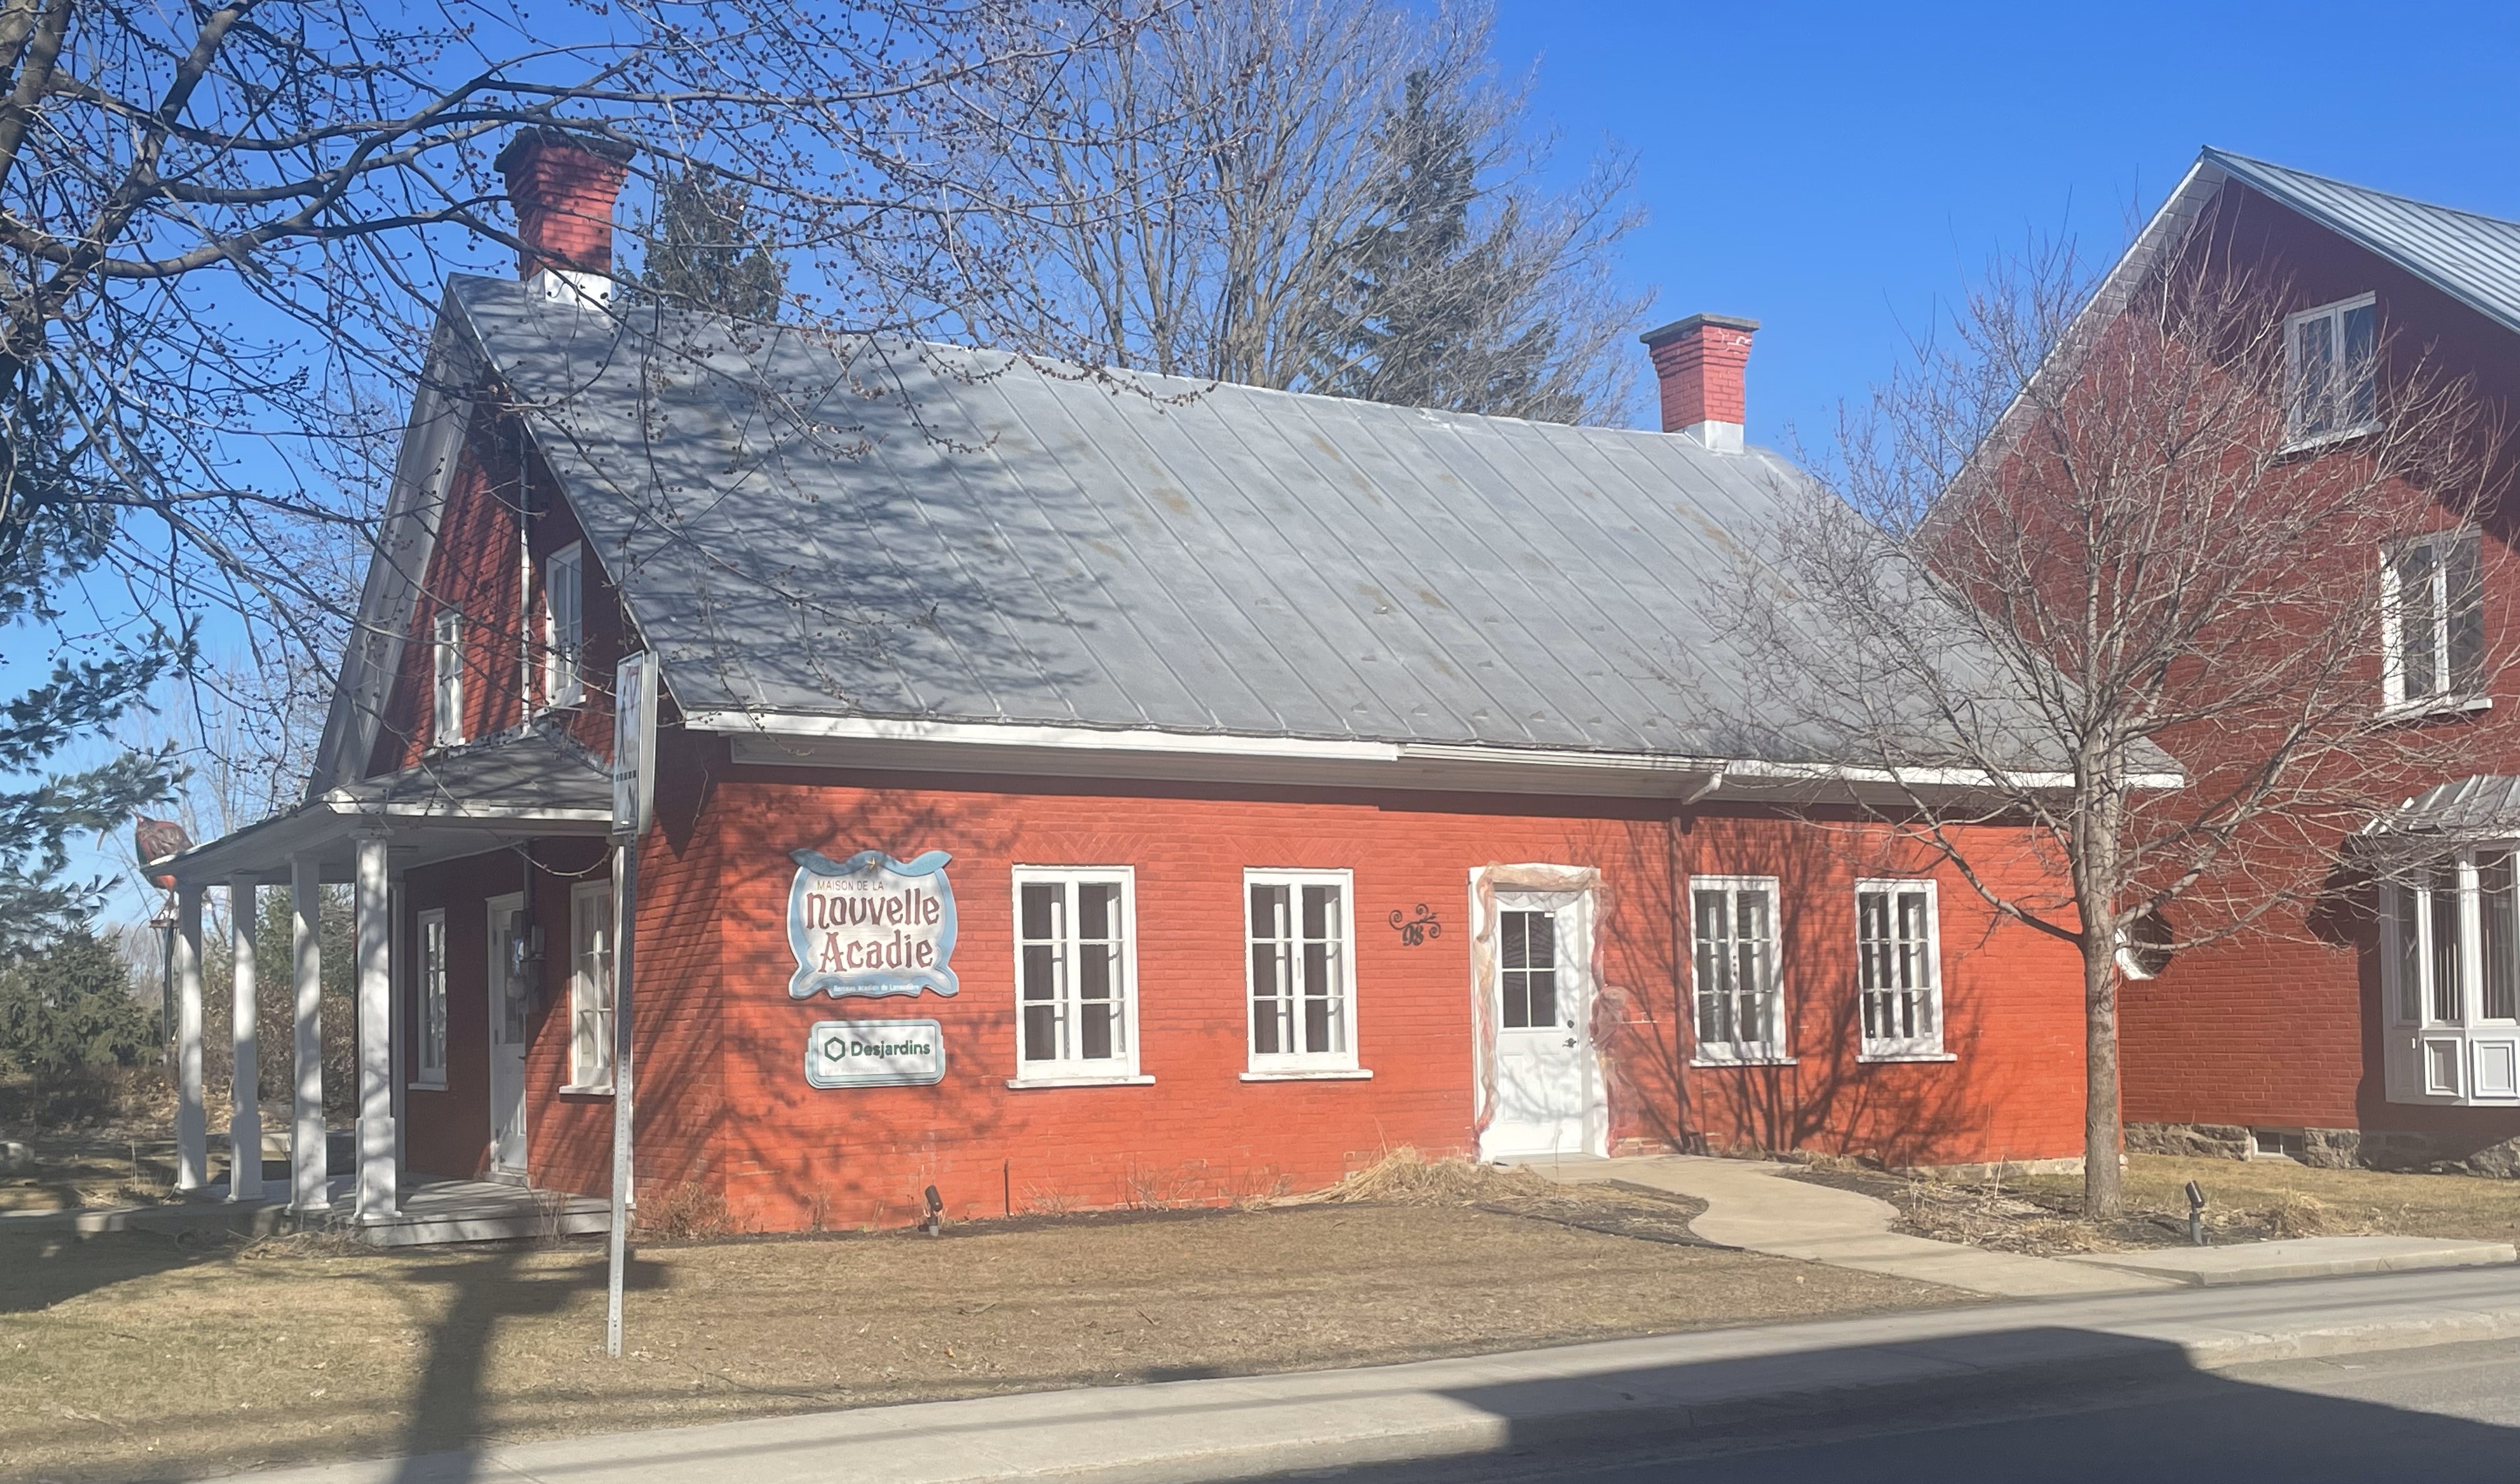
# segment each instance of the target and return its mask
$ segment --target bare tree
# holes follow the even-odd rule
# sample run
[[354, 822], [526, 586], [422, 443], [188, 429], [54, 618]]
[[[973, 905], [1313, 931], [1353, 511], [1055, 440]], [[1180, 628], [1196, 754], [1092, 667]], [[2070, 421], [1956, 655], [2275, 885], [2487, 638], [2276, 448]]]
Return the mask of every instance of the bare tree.
[[[1606, 155], [1571, 189], [1545, 191], [1536, 180], [1552, 142], [1527, 130], [1525, 92], [1493, 75], [1491, 12], [1478, 0], [1426, 9], [1390, 0], [1216, 0], [1156, 15], [1128, 44], [1078, 56], [1033, 102], [1038, 146], [1010, 157], [1002, 194], [1058, 202], [1014, 248], [1002, 301], [985, 305], [981, 338], [1102, 364], [1265, 386], [1357, 395], [1425, 397], [1459, 410], [1600, 422], [1625, 418], [1630, 361], [1624, 339], [1646, 303], [1609, 281], [1615, 247], [1642, 218], [1628, 202], [1629, 161]], [[1410, 333], [1384, 322], [1406, 303], [1420, 322]]]
[[[1101, 207], [1039, 197], [1041, 152], [1074, 150], [1091, 122], [1032, 107], [1061, 72], [1180, 0], [870, 0], [830, 8], [747, 0], [590, 0], [526, 7], [473, 0], [408, 8], [357, 0], [217, 0], [172, 9], [67, 0], [0, 0], [0, 619], [46, 627], [63, 667], [6, 709], [0, 770], [36, 774], [70, 740], [97, 736], [172, 671], [218, 686], [193, 659], [205, 619], [221, 642], [312, 674], [340, 648], [369, 541], [400, 417], [426, 365], [440, 290], [451, 272], [512, 270], [518, 242], [492, 158], [520, 128], [554, 128], [633, 155], [634, 175], [746, 202], [746, 240], [788, 263], [782, 318], [837, 330], [912, 330], [1023, 296], [1003, 249], [1048, 214], [1074, 220]], [[61, 912], [78, 895], [39, 886], [61, 867], [64, 832], [107, 824], [170, 786], [167, 760], [129, 754], [112, 765], [0, 793], [0, 901]]]
[[[2338, 893], [2344, 836], [2427, 784], [2455, 775], [2482, 734], [2466, 724], [2415, 725], [2382, 703], [2383, 543], [2470, 519], [2491, 473], [2491, 437], [2472, 393], [2410, 345], [2382, 341], [2373, 377], [2288, 389], [2283, 287], [2196, 249], [2122, 268], [2093, 294], [2067, 246], [2005, 261], [1862, 413], [1843, 420], [1834, 478], [1791, 497], [1792, 517], [1760, 536], [1718, 607], [1743, 659], [1734, 674], [1700, 667], [1689, 687], [1707, 706], [1801, 756], [1865, 771], [1865, 787], [1829, 786], [1831, 799], [1930, 845], [2002, 916], [2074, 945], [2082, 960], [2088, 1075], [2085, 1212], [2101, 1217], [2120, 1206], [2117, 987], [2129, 964], [2241, 933], [2297, 930], [2304, 908]], [[2449, 655], [2461, 694], [2477, 694], [2503, 658], [2455, 621]], [[2475, 573], [2452, 573], [2452, 611]], [[2023, 840], [2044, 871], [2016, 870]]]

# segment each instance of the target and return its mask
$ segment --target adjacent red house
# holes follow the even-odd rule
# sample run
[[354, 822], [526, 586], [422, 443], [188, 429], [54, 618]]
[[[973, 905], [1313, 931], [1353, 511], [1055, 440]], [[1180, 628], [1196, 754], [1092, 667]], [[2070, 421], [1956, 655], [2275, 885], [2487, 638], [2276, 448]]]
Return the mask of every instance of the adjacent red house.
[[[2359, 844], [2342, 828], [2312, 843], [2337, 868], [2338, 891], [2253, 933], [2180, 955], [2154, 977], [2128, 982], [2120, 998], [2124, 1099], [2131, 1147], [2406, 1166], [2446, 1162], [2498, 1175], [2520, 1172], [2520, 908], [2514, 897], [2514, 849], [2520, 847], [2520, 781], [2493, 776], [2442, 777], [2403, 808], [2364, 823]], [[2305, 462], [2355, 458], [2358, 433], [2381, 414], [2372, 389], [2393, 374], [2389, 357], [2472, 382], [2490, 422], [2507, 429], [2520, 393], [2520, 226], [2207, 150], [2120, 266], [2121, 275], [2196, 244], [2255, 283], [2283, 286], [2293, 457]], [[2386, 608], [2365, 679], [2373, 716], [2400, 722], [2411, 741], [2520, 774], [2519, 697], [2493, 656], [2508, 652], [2520, 594], [2506, 446], [2479, 513], [2436, 507], [2361, 559], [2380, 574]], [[2358, 885], [2357, 852], [2378, 844], [2418, 865], [2391, 884]]]
[[[1700, 316], [1650, 334], [1669, 432], [1547, 426], [1068, 367], [952, 347], [736, 326], [608, 299], [608, 243], [536, 231], [609, 218], [620, 164], [537, 134], [506, 158], [529, 244], [524, 282], [452, 284], [306, 805], [178, 859], [196, 962], [202, 886], [355, 879], [361, 905], [361, 1218], [385, 1220], [422, 1174], [603, 1191], [611, 1147], [617, 892], [608, 774], [615, 663], [633, 650], [655, 657], [663, 691], [654, 827], [635, 841], [633, 1061], [640, 1198], [697, 1192], [762, 1230], [913, 1221], [932, 1185], [951, 1215], [1227, 1198], [1325, 1184], [1397, 1147], [1512, 1160], [1687, 1147], [1850, 1149], [1907, 1165], [2070, 1158], [2080, 1153], [2080, 1006], [2071, 950], [1991, 917], [1968, 887], [1859, 823], [1801, 820], [1784, 807], [1848, 770], [1718, 733], [1687, 712], [1673, 677], [1693, 651], [1724, 645], [1696, 605], [1745, 530], [1802, 476], [1740, 436], [1750, 322]], [[327, 1203], [319, 1126], [301, 1134], [296, 1202]]]

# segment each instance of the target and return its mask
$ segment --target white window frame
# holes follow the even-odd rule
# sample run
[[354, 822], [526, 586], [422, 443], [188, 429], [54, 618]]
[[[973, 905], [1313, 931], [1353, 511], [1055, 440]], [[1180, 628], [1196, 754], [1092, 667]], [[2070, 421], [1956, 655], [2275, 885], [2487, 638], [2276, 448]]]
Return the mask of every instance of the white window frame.
[[[1945, 1049], [1938, 889], [1932, 878], [1866, 878], [1856, 881], [1857, 1010], [1862, 1062], [1956, 1060]], [[1923, 896], [1922, 983], [1905, 991], [1899, 986], [1877, 987], [1867, 982], [1874, 950], [1866, 935], [1865, 899], [1872, 895], [1890, 899], [1888, 951], [1896, 953], [1905, 945], [1899, 934], [1898, 898], [1916, 894]], [[1922, 1023], [1918, 1033], [1911, 1035], [1872, 1035], [1874, 997], [1897, 997], [1903, 994], [1913, 996]]]
[[[2380, 422], [2376, 389], [2378, 337], [2375, 293], [2368, 292], [2288, 314], [2284, 326], [2285, 382], [2284, 388], [2287, 447], [2304, 449], [2374, 431]], [[2338, 415], [2358, 377], [2370, 382], [2375, 389], [2371, 416], [2355, 423], [2314, 427], [2304, 378], [2300, 329], [2315, 322], [2326, 322], [2336, 380], [2326, 391], [2329, 408], [2320, 410], [2330, 416]], [[2346, 315], [2364, 307], [2373, 311], [2371, 361], [2358, 370], [2345, 364]]]
[[[2414, 865], [2381, 886], [2381, 1011], [2391, 1041], [2386, 1092], [2389, 1102], [2511, 1106], [2520, 1099], [2520, 840], [2506, 840], [2447, 852], [2430, 865]], [[2508, 909], [2498, 929], [2489, 921], [2483, 872], [2498, 857], [2510, 877]], [[2499, 984], [2490, 984], [2491, 959], [2499, 960]], [[2451, 967], [2457, 982], [2444, 985], [2439, 971]]]
[[[1358, 1046], [1354, 882], [1352, 871], [1248, 867], [1243, 874], [1242, 889], [1247, 1064], [1243, 1080], [1299, 1080], [1308, 1078], [1371, 1076], [1359, 1066]], [[1282, 1014], [1281, 1031], [1300, 1035], [1301, 1005], [1310, 998], [1331, 999], [1334, 1051], [1259, 1052], [1262, 1012], [1257, 964], [1259, 951], [1274, 945], [1292, 994], [1272, 1004], [1297, 1007]], [[1326, 886], [1337, 891], [1334, 972], [1337, 982], [1333, 996], [1313, 996], [1304, 980], [1301, 928], [1302, 891]], [[1263, 924], [1254, 918], [1252, 898], [1255, 888], [1282, 887], [1288, 893], [1288, 936], [1263, 935]]]
[[[570, 891], [569, 985], [570, 997], [569, 1080], [562, 1093], [609, 1095], [613, 1089], [613, 1067], [617, 1031], [614, 1017], [617, 1006], [617, 924], [613, 923], [613, 884], [608, 879], [576, 883]], [[599, 968], [589, 972], [586, 924], [591, 911], [601, 911], [604, 926]]]
[[[1128, 866], [1016, 866], [1010, 872], [1014, 1012], [1014, 1075], [1005, 1084], [1011, 1088], [1151, 1084], [1154, 1079], [1140, 1072], [1135, 872]], [[1026, 885], [1061, 885], [1061, 921], [1073, 924], [1079, 885], [1117, 885], [1118, 944], [1114, 967], [1117, 1004], [1113, 1027], [1115, 1054], [1105, 1058], [1070, 1055], [1027, 1060], [1025, 1011], [1029, 1003], [1025, 998], [1025, 949], [1034, 942], [1026, 937], [1023, 905]], [[1079, 1002], [1072, 992], [1078, 977], [1079, 940], [1071, 929], [1059, 937], [1040, 941], [1056, 946], [1058, 991], [1052, 1000], [1058, 1036], [1072, 1047]]]
[[584, 703], [584, 550], [583, 543], [572, 543], [553, 553], [543, 565], [544, 705], [555, 708], [574, 707]]
[[[1788, 1043], [1782, 955], [1781, 897], [1778, 878], [1771, 876], [1691, 876], [1687, 909], [1689, 930], [1690, 1005], [1694, 1065], [1794, 1065]], [[1737, 897], [1742, 891], [1765, 891], [1769, 904], [1765, 1036], [1761, 1039], [1710, 1040], [1705, 1033], [1703, 990], [1698, 981], [1698, 891], [1725, 892], [1728, 922], [1737, 922]]]
[[446, 910], [439, 908], [419, 912], [415, 922], [413, 943], [419, 1022], [416, 1028], [417, 1066], [409, 1086], [424, 1090], [444, 1090], [447, 1085], [449, 1027], [449, 946]]
[[462, 745], [466, 740], [464, 721], [464, 619], [460, 608], [439, 608], [432, 620], [431, 659], [432, 667], [432, 709], [429, 741], [435, 748]]
[[[2476, 664], [2483, 667], [2483, 541], [2478, 529], [2462, 526], [2388, 543], [2381, 552], [2381, 597], [2383, 709], [2389, 711], [2482, 710], [2491, 700], [2477, 694], [2481, 673], [2461, 684], [2453, 672], [2452, 627], [2465, 609], [2452, 610], [2452, 555], [2464, 547], [2476, 564], [2476, 588], [2469, 596], [2479, 627]], [[2404, 558], [2418, 550], [2432, 553], [2427, 634], [2424, 639], [2436, 684], [2434, 689], [2409, 695], [2407, 659], [2411, 649], [2407, 632], [2407, 596], [2400, 567]]]

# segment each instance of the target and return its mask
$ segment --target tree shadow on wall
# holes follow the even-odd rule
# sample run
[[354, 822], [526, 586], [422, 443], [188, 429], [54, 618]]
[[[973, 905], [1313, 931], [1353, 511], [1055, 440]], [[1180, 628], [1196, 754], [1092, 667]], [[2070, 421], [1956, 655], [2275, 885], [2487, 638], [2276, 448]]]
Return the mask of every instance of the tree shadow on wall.
[[[2009, 1002], [2023, 950], [2053, 957], [2064, 1015], [2079, 1025], [2080, 986], [2070, 949], [2022, 926], [2003, 924], [1947, 880], [1939, 898], [1944, 1050], [1957, 1060], [1916, 1064], [1864, 1061], [1854, 888], [1859, 878], [1936, 876], [1930, 852], [1851, 819], [1796, 821], [1777, 813], [1693, 810], [1685, 815], [1599, 827], [1592, 835], [1570, 834], [1566, 849], [1633, 861], [1635, 876], [1608, 875], [1601, 958], [1613, 999], [1607, 1025], [1596, 1025], [1613, 1073], [1613, 1119], [1666, 1147], [1688, 1152], [1811, 1150], [1866, 1157], [1891, 1167], [2025, 1157], [1997, 1132], [2007, 1088], [2023, 1079], [1982, 1077], [1973, 1058], [1995, 1049], [2039, 1075], [2024, 1029], [2001, 1023], [2006, 1010], [1983, 993], [2002, 987]], [[1710, 1065], [1696, 1061], [1689, 879], [1693, 875], [1773, 876], [1778, 881], [1778, 944], [1789, 1065]]]

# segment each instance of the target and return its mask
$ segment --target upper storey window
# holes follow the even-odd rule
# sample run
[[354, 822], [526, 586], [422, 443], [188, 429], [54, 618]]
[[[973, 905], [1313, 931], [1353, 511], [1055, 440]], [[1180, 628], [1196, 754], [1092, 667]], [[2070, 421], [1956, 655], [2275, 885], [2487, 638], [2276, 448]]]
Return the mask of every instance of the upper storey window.
[[463, 621], [460, 611], [445, 609], [434, 615], [432, 635], [432, 671], [433, 687], [430, 740], [435, 746], [460, 745], [465, 740], [464, 720]]
[[2294, 444], [2311, 443], [2368, 430], [2377, 422], [2375, 306], [2374, 295], [2366, 294], [2293, 314], [2286, 321], [2288, 435]]
[[544, 615], [546, 658], [545, 704], [553, 706], [575, 706], [583, 702], [583, 544], [572, 544], [552, 555], [545, 566]]
[[2480, 569], [2481, 541], [2474, 530], [2454, 530], [2399, 543], [2383, 553], [2383, 703], [2391, 708], [2429, 709], [2469, 699], [2483, 684], [2484, 622]]

